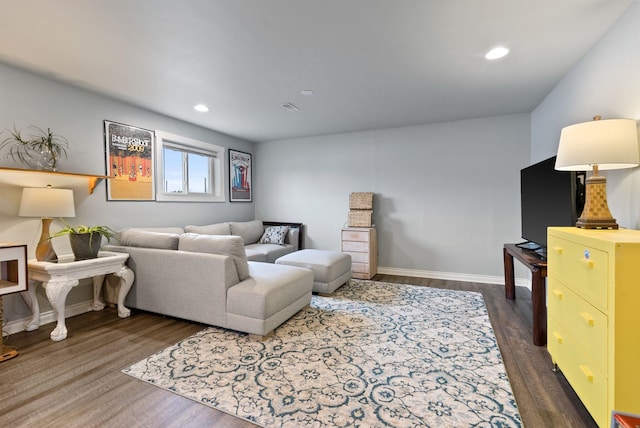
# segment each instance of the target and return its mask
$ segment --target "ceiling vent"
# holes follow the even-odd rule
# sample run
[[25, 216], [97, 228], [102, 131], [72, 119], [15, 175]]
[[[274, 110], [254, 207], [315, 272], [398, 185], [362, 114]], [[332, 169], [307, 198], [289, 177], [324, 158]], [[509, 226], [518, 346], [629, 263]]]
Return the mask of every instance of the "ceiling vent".
[[283, 108], [289, 111], [300, 111], [300, 109], [296, 106], [293, 104], [289, 102], [279, 105]]

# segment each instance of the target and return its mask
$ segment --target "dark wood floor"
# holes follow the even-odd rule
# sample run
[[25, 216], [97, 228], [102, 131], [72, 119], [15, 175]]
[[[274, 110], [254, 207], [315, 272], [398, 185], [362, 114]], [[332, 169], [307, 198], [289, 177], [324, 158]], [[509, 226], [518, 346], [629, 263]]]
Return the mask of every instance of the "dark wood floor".
[[[19, 354], [16, 358], [0, 363], [0, 425], [10, 427], [250, 427], [254, 425], [122, 374], [122, 369], [202, 329], [202, 325], [135, 311], [129, 319], [118, 319], [115, 309], [109, 308], [101, 312], [91, 312], [67, 319], [69, 337], [62, 342], [52, 342], [48, 337], [55, 324], [46, 324], [34, 332], [20, 332], [5, 340], [5, 345], [17, 346]], [[518, 286], [516, 301], [505, 300], [502, 286], [431, 279], [378, 275], [376, 280], [481, 292], [484, 297], [525, 428], [573, 427], [597, 427], [562, 375], [551, 371], [552, 364], [545, 347], [533, 346], [531, 339], [531, 300], [527, 289]]]

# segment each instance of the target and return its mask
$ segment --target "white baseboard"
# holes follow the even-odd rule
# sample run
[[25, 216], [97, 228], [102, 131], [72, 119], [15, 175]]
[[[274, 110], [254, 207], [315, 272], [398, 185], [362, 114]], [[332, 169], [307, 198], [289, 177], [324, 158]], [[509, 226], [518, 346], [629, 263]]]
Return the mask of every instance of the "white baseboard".
[[[92, 311], [91, 307], [93, 303], [93, 299], [88, 301], [82, 302], [65, 307], [65, 318]], [[28, 318], [20, 319], [8, 322], [2, 330], [9, 335], [20, 332], [25, 330], [24, 327], [27, 322], [31, 320], [31, 317]], [[56, 316], [54, 310], [52, 309], [45, 312], [41, 312], [40, 321], [40, 329], [46, 324], [52, 323], [56, 321]]]
[[[378, 273], [382, 274], [426, 278], [439, 279], [469, 282], [504, 285], [504, 276], [491, 276], [446, 272], [431, 271], [383, 267], [378, 267]], [[91, 311], [92, 302], [94, 301], [90, 300], [65, 307], [65, 318]], [[5, 333], [12, 334], [19, 332], [24, 331], [24, 325], [32, 318], [25, 318], [8, 322], [3, 329]], [[41, 327], [46, 324], [52, 323], [56, 321], [54, 309], [41, 313], [40, 322]], [[515, 278], [516, 286], [523, 286], [531, 290], [530, 280], [523, 278]]]
[[[415, 277], [426, 278], [450, 280], [468, 282], [476, 282], [480, 283], [504, 285], [505, 281], [503, 276], [493, 276], [477, 275], [458, 273], [447, 272], [429, 271], [408, 269], [384, 267], [378, 267], [377, 272], [381, 274]], [[516, 286], [523, 286], [531, 290], [531, 286], [530, 281], [524, 278], [515, 278]]]

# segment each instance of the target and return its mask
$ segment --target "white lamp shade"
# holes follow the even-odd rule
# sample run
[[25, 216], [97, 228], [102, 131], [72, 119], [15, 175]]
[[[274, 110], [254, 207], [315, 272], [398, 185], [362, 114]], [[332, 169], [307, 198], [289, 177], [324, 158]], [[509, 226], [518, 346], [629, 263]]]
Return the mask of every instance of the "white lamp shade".
[[636, 121], [629, 119], [610, 119], [608, 120], [597, 120], [568, 126], [562, 129], [556, 160], [555, 169], [569, 171], [579, 171], [592, 170], [593, 165], [597, 165], [600, 170], [630, 168], [640, 165], [640, 156]]
[[47, 188], [23, 188], [19, 214], [22, 217], [74, 217], [75, 213], [73, 191], [69, 189], [59, 189], [47, 187]]

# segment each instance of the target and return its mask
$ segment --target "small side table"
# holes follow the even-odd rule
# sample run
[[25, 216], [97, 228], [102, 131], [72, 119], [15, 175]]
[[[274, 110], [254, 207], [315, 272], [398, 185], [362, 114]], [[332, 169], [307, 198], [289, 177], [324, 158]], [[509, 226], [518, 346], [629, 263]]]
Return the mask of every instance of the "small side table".
[[538, 346], [542, 346], [546, 345], [547, 339], [547, 321], [545, 279], [547, 275], [547, 264], [539, 258], [535, 251], [521, 248], [514, 244], [505, 244], [503, 249], [505, 282], [505, 295], [507, 299], [515, 300], [515, 286], [513, 257], [517, 259], [527, 267], [532, 273], [532, 282], [531, 286], [532, 292], [533, 332], [533, 343]]
[[30, 331], [36, 330], [40, 324], [40, 310], [36, 294], [37, 285], [41, 284], [45, 289], [47, 297], [57, 316], [57, 325], [50, 336], [53, 341], [61, 341], [67, 337], [67, 330], [65, 322], [65, 312], [66, 298], [70, 290], [79, 284], [80, 279], [92, 278], [93, 286], [93, 299], [92, 310], [97, 311], [104, 309], [105, 305], [100, 296], [105, 276], [112, 275], [119, 278], [120, 288], [117, 302], [119, 318], [125, 318], [130, 316], [131, 311], [124, 306], [124, 300], [133, 283], [134, 274], [125, 264], [130, 255], [123, 253], [100, 251], [97, 258], [75, 261], [72, 256], [60, 257], [57, 263], [36, 260], [32, 259], [28, 261], [29, 280], [31, 284], [26, 294], [32, 310], [32, 319], [25, 324], [25, 330]]
[[[28, 289], [28, 275], [26, 266], [27, 256], [27, 246], [23, 244], [7, 243], [0, 242], [0, 324], [3, 324], [3, 295], [12, 293], [23, 292]], [[15, 348], [4, 345], [2, 334], [0, 334], [0, 363], [19, 355]]]

